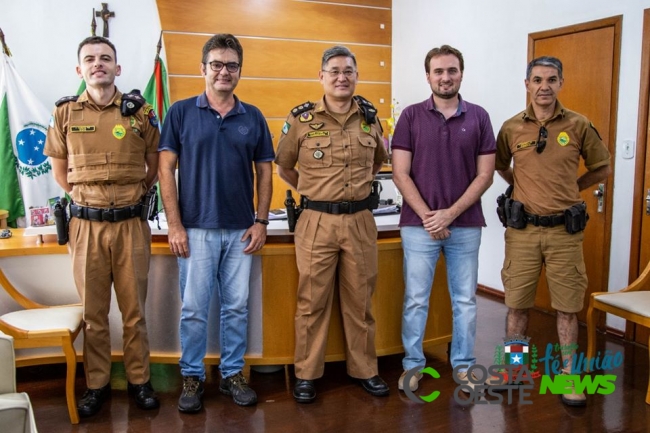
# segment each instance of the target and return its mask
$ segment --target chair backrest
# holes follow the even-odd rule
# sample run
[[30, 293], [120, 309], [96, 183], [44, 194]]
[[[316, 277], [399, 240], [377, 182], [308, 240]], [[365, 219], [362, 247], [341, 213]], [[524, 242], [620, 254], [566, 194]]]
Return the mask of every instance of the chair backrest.
[[22, 294], [19, 290], [15, 288], [7, 278], [1, 268], [0, 271], [0, 284], [9, 295], [21, 306], [25, 309], [46, 308], [47, 306], [33, 301]]
[[15, 378], [16, 371], [15, 366], [15, 355], [12, 337], [0, 332], [0, 394], [16, 393]]

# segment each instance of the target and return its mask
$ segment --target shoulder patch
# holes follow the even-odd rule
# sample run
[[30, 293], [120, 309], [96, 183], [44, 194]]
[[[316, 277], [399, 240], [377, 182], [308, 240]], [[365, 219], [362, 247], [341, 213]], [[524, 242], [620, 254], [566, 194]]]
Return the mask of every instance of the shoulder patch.
[[291, 110], [291, 114], [295, 117], [296, 117], [303, 113], [313, 109], [315, 107], [315, 103], [313, 103], [309, 101], [306, 102], [301, 104], [295, 107]]
[[602, 138], [599, 133], [595, 127], [592, 122], [590, 122], [590, 126], [594, 131], [600, 140], [602, 141]]
[[77, 100], [79, 97], [79, 95], [72, 95], [74, 96], [69, 96], [63, 97], [58, 100], [55, 102], [55, 106], [59, 106], [66, 103], [71, 102], [77, 101]]

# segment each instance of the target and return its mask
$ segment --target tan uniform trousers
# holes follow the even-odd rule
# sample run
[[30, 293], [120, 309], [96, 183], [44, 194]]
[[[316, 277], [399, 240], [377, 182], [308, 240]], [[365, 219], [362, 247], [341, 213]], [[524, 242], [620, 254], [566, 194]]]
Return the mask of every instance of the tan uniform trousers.
[[508, 307], [518, 309], [526, 309], [534, 307], [537, 286], [542, 268], [544, 265], [552, 308], [567, 313], [576, 313], [582, 310], [584, 305], [584, 298], [588, 283], [583, 253], [583, 242], [584, 232], [568, 234], [563, 225], [550, 228], [528, 225], [523, 229], [507, 228], [505, 234], [505, 255], [504, 264], [501, 274], [505, 292], [505, 302]]
[[97, 389], [110, 382], [111, 360], [111, 350], [110, 329], [108, 316], [111, 302], [111, 286], [113, 282], [117, 301], [122, 316], [124, 361], [127, 379], [131, 384], [144, 384], [150, 379], [149, 360], [149, 346], [144, 313], [147, 288], [151, 243], [150, 229], [147, 222], [136, 217], [116, 223], [91, 221], [74, 218], [70, 220], [70, 242], [73, 272], [76, 286], [82, 300], [84, 311], [84, 346], [83, 351], [85, 372], [88, 389]]
[[295, 243], [299, 282], [295, 323], [295, 373], [297, 378], [307, 380], [316, 379], [323, 375], [325, 354], [337, 269], [338, 275], [340, 304], [346, 343], [347, 372], [351, 377], [366, 379], [378, 374], [377, 360], [375, 348], [375, 322], [371, 312], [371, 297], [374, 291], [377, 275], [377, 229], [371, 211], [363, 211], [353, 214], [335, 215], [309, 210], [304, 210], [297, 224], [295, 235]]

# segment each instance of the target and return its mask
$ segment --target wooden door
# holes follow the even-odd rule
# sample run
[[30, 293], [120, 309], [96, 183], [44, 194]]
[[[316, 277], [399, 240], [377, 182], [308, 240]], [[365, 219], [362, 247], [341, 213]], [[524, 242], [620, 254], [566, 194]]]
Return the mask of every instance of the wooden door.
[[[529, 34], [529, 61], [544, 54], [558, 57], [563, 63], [564, 86], [557, 97], [565, 107], [588, 117], [595, 126], [613, 157], [615, 147], [618, 79], [620, 50], [621, 16], [537, 33]], [[598, 200], [593, 194], [598, 185], [593, 186], [582, 192], [582, 198], [587, 204], [590, 217], [584, 237], [584, 253], [589, 283], [584, 307], [588, 305], [590, 292], [608, 291], [608, 285], [612, 207], [613, 176], [603, 182], [604, 192], [602, 211], [598, 211]], [[552, 310], [546, 279], [542, 273], [536, 299], [536, 306], [546, 310]], [[579, 320], [585, 322], [586, 307], [578, 314]], [[583, 174], [586, 170], [582, 162], [579, 171], [579, 175]]]
[[[639, 101], [635, 173], [635, 182], [630, 260], [629, 282], [634, 281], [643, 271], [650, 261], [650, 215], [647, 211], [648, 202], [646, 201], [650, 188], [650, 135], [648, 131], [650, 124], [650, 9], [645, 9], [644, 17], [642, 45], [641, 80]], [[650, 333], [648, 328], [628, 322], [626, 329], [626, 337], [647, 346]]]

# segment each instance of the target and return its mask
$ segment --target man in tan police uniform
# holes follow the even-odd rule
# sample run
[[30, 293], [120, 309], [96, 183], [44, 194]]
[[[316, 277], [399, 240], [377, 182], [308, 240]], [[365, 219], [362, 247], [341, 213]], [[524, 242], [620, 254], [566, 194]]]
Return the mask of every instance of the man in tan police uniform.
[[369, 206], [372, 181], [386, 159], [380, 127], [374, 107], [361, 97], [353, 97], [358, 77], [356, 58], [346, 47], [336, 46], [324, 51], [319, 78], [326, 95], [317, 103], [305, 103], [293, 109], [284, 125], [275, 161], [278, 166], [278, 175], [303, 196], [303, 211], [296, 227], [295, 238], [297, 265], [299, 273], [298, 302], [295, 320], [295, 370], [297, 379], [293, 394], [299, 403], [311, 403], [316, 396], [313, 380], [323, 375], [326, 344], [337, 268], [338, 272], [340, 303], [345, 334], [347, 367], [349, 376], [359, 379], [364, 389], [374, 396], [386, 396], [390, 389], [378, 375], [374, 338], [375, 326], [370, 304], [377, 276], [377, 229]]
[[[544, 56], [532, 60], [528, 65], [525, 83], [531, 102], [527, 108], [504, 123], [497, 138], [496, 170], [513, 187], [512, 199], [523, 206], [524, 213], [510, 211], [505, 236], [506, 249], [502, 275], [506, 304], [509, 308], [506, 321], [506, 337], [525, 336], [528, 324], [528, 310], [534, 306], [536, 290], [541, 270], [544, 265], [553, 309], [557, 309], [557, 327], [560, 346], [564, 348], [577, 347], [578, 331], [577, 312], [581, 311], [588, 282], [583, 255], [583, 229], [586, 222], [585, 207], [579, 192], [607, 178], [611, 172], [609, 153], [595, 128], [585, 116], [564, 108], [556, 97], [563, 85], [562, 62], [554, 57]], [[586, 396], [572, 388], [571, 394], [562, 394], [562, 401], [569, 406], [585, 406]], [[572, 374], [572, 356], [576, 350], [562, 350], [564, 368], [554, 373]], [[583, 159], [587, 172], [578, 177], [579, 162]], [[520, 218], [514, 218], [516, 212]]]
[[88, 389], [78, 403], [79, 413], [83, 418], [97, 413], [110, 393], [111, 352], [109, 314], [112, 283], [122, 313], [124, 358], [129, 394], [133, 395], [138, 406], [144, 409], [155, 409], [160, 405], [150, 384], [149, 347], [144, 314], [151, 243], [150, 229], [146, 220], [141, 219], [143, 197], [156, 180], [158, 161], [157, 149], [159, 134], [155, 114], [138, 93], [122, 94], [114, 85], [115, 77], [121, 74], [113, 44], [103, 37], [89, 37], [79, 45], [77, 74], [86, 81], [87, 90], [78, 97], [63, 98], [57, 102], [48, 131], [44, 154], [52, 157], [53, 171], [56, 180], [72, 198], [69, 240], [75, 282], [84, 306], [84, 366]]

